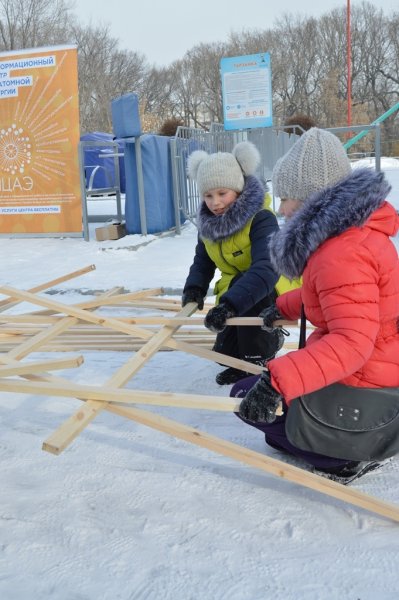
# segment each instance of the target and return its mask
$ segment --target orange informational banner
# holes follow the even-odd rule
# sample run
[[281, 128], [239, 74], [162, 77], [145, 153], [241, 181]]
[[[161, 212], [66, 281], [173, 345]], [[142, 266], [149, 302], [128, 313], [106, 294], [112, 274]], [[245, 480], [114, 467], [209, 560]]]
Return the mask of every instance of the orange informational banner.
[[79, 125], [77, 46], [55, 46], [51, 47], [0, 53], [0, 234], [30, 234], [43, 235], [82, 234], [82, 213], [78, 155]]

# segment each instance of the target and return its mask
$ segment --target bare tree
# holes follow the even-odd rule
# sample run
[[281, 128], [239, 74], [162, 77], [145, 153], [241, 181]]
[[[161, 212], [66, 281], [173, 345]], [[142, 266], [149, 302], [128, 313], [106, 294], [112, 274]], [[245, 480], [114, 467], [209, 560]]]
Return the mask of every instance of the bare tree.
[[110, 107], [113, 99], [129, 92], [141, 93], [147, 68], [145, 57], [137, 53], [119, 50], [117, 41], [110, 36], [108, 25], [95, 28], [75, 26], [72, 31], [74, 42], [78, 47], [79, 73], [80, 119], [82, 131], [91, 131], [95, 130], [112, 132], [112, 125]]
[[143, 115], [151, 115], [155, 125], [155, 129], [159, 129], [164, 121], [175, 118], [180, 120], [181, 107], [177, 101], [174, 91], [177, 85], [177, 72], [173, 65], [171, 67], [165, 68], [150, 67], [143, 80], [141, 100], [141, 108]]
[[[110, 104], [113, 99], [128, 92], [136, 92], [139, 96], [143, 125], [157, 131], [167, 119], [177, 119], [186, 125], [207, 128], [212, 121], [223, 122], [220, 63], [222, 57], [269, 52], [271, 56], [274, 122], [283, 123], [291, 114], [302, 113], [309, 115], [322, 127], [345, 125], [348, 87], [346, 57], [346, 11], [343, 7], [332, 10], [317, 19], [286, 14], [268, 29], [245, 30], [230, 34], [226, 42], [196, 45], [179, 60], [164, 68], [151, 67], [143, 54], [119, 49], [117, 40], [111, 37], [108, 26], [80, 26], [71, 12], [73, 5], [66, 0], [0, 0], [0, 49], [9, 50], [63, 43], [76, 43], [78, 48], [79, 69], [80, 118], [82, 131], [97, 130], [112, 131]], [[388, 17], [368, 1], [352, 7], [351, 103], [353, 124], [371, 122], [399, 100], [399, 13], [395, 12]], [[398, 126], [392, 117], [384, 123], [385, 134], [393, 139]]]
[[71, 19], [70, 10], [73, 5], [62, 0], [0, 0], [0, 44], [2, 51], [36, 47], [56, 43], [63, 43], [67, 41], [68, 33], [68, 24]]

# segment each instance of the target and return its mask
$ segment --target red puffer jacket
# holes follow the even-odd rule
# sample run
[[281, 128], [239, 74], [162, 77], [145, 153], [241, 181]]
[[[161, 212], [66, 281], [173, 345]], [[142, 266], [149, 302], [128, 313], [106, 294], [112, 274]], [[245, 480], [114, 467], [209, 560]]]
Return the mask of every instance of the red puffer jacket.
[[309, 337], [305, 348], [287, 354], [268, 363], [274, 385], [285, 398], [288, 404], [294, 398], [336, 382], [352, 386], [365, 387], [390, 387], [399, 386], [399, 262], [396, 248], [389, 238], [397, 233], [399, 226], [399, 218], [394, 208], [385, 201], [367, 219], [361, 226], [355, 225], [324, 241], [313, 251], [309, 251], [303, 273], [303, 287], [278, 297], [277, 305], [281, 313], [288, 318], [299, 318], [301, 303], [303, 302], [307, 320], [317, 327]]

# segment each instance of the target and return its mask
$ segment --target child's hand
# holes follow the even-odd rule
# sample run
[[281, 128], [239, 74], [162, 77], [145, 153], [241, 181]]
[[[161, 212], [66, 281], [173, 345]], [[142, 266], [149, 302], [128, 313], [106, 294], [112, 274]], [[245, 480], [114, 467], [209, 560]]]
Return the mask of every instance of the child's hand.
[[197, 303], [199, 310], [202, 310], [204, 305], [204, 296], [203, 292], [200, 288], [196, 287], [191, 287], [186, 289], [183, 293], [182, 298], [182, 308], [187, 304], [192, 302]]
[[252, 422], [260, 422], [273, 423], [276, 418], [276, 412], [283, 398], [279, 392], [272, 386], [269, 372], [263, 371], [260, 377], [253, 387], [248, 392], [240, 404], [239, 411], [240, 416]]
[[279, 311], [276, 304], [272, 304], [263, 310], [259, 315], [263, 320], [263, 325], [260, 327], [264, 330], [270, 332], [274, 327], [274, 322], [284, 318]]
[[226, 320], [236, 316], [236, 312], [231, 305], [225, 303], [221, 303], [213, 308], [209, 310], [205, 318], [204, 323], [207, 328], [214, 332], [219, 333], [225, 329], [226, 325]]

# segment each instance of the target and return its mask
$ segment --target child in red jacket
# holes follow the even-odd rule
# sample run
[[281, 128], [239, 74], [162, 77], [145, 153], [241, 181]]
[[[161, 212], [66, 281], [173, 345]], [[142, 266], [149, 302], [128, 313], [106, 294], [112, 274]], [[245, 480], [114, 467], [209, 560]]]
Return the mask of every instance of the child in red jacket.
[[238, 415], [266, 433], [266, 442], [275, 447], [279, 447], [344, 480], [355, 476], [377, 466], [375, 461], [355, 461], [343, 458], [338, 447], [332, 447], [329, 456], [302, 450], [294, 446], [285, 434], [285, 416], [276, 418], [276, 410], [280, 402], [284, 402], [286, 414], [294, 399], [323, 389], [334, 384], [340, 384], [344, 396], [346, 387], [375, 389], [399, 387], [399, 263], [396, 249], [390, 238], [399, 231], [399, 218], [393, 206], [385, 200], [390, 188], [383, 175], [367, 169], [352, 170], [344, 148], [338, 138], [331, 133], [314, 127], [304, 134], [276, 165], [273, 174], [273, 192], [281, 198], [282, 206], [294, 203], [296, 209], [283, 227], [271, 240], [271, 260], [277, 270], [290, 278], [302, 276], [302, 289], [282, 295], [264, 315], [265, 327], [271, 327], [276, 318], [298, 319], [303, 305], [306, 317], [315, 327], [304, 347], [268, 362], [268, 369], [251, 388], [254, 379], [236, 384], [232, 391], [232, 396], [243, 397]]

